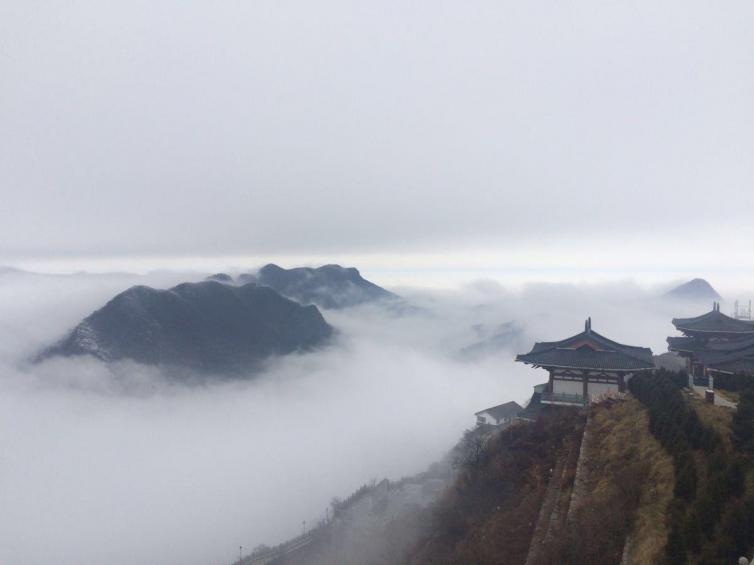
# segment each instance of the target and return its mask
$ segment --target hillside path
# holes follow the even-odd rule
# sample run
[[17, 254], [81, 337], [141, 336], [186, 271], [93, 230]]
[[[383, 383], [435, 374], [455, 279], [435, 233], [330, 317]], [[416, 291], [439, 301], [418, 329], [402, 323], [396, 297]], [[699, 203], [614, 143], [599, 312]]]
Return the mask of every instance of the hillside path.
[[[716, 392], [714, 405], [719, 406], [736, 409], [737, 405]], [[693, 385], [694, 392], [704, 399], [706, 387]]]

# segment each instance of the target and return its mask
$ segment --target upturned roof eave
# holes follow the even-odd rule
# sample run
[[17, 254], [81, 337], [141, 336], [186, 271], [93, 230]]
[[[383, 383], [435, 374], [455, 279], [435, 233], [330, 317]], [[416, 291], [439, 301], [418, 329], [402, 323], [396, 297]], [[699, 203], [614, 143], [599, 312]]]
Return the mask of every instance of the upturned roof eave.
[[745, 330], [716, 329], [702, 329], [685, 327], [675, 325], [676, 329], [683, 332], [711, 333], [734, 334], [738, 334], [745, 335], [750, 334], [754, 337], [754, 328]]
[[[609, 339], [596, 332], [592, 331], [588, 334], [583, 332], [559, 341], [551, 342], [536, 342], [529, 353], [517, 355], [516, 360], [525, 362], [522, 358], [534, 354], [541, 354], [554, 349], [560, 349], [561, 344], [574, 340], [583, 336], [605, 342], [611, 346], [615, 347], [616, 351], [604, 350], [607, 352], [623, 355], [639, 362], [646, 362], [645, 357], [652, 357], [652, 349], [639, 346], [632, 346], [619, 343]], [[637, 355], [640, 351], [643, 355]]]
[[[708, 333], [743, 334], [754, 334], [754, 323], [741, 320], [731, 317], [717, 310], [713, 310], [702, 315], [690, 318], [673, 318], [671, 322], [675, 328], [681, 331]], [[704, 329], [705, 324], [708, 326], [713, 323], [724, 324], [728, 329], [721, 328]]]
[[535, 368], [556, 368], [582, 370], [614, 372], [634, 372], [639, 371], [654, 370], [657, 368], [655, 364], [633, 368], [611, 368], [599, 367], [577, 366], [544, 363], [544, 364], [534, 361], [520, 358], [520, 354], [516, 359], [517, 362], [528, 364]]
[[[533, 353], [517, 354], [515, 361], [527, 364], [539, 366], [566, 367], [566, 366], [546, 364], [542, 364], [527, 358]], [[646, 359], [638, 356], [629, 354], [622, 351], [604, 351], [604, 353], [612, 353], [617, 355], [621, 355], [640, 363], [647, 363]], [[646, 351], [646, 355], [651, 358], [653, 355], [651, 349], [647, 348], [642, 348]], [[537, 351], [536, 354], [541, 354], [547, 351]], [[655, 368], [654, 364], [650, 367]]]

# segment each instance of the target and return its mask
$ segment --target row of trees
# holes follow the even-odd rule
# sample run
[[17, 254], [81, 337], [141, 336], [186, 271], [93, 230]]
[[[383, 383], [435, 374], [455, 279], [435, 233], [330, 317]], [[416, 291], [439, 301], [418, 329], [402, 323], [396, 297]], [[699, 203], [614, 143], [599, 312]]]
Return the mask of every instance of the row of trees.
[[719, 443], [719, 438], [715, 432], [707, 426], [703, 426], [696, 412], [687, 405], [677, 383], [680, 379], [676, 377], [677, 373], [673, 373], [666, 370], [660, 370], [654, 375], [637, 375], [629, 381], [629, 390], [648, 408], [650, 419], [650, 431], [673, 458], [675, 473], [675, 496], [684, 500], [691, 500], [696, 496], [697, 474], [695, 461], [692, 450], [698, 448], [710, 453]]
[[731, 426], [732, 430], [732, 439], [737, 450], [743, 454], [750, 456], [754, 455], [754, 385], [750, 382], [749, 386], [741, 391], [736, 412], [733, 417]]
[[701, 422], [694, 408], [684, 399], [681, 388], [687, 381], [685, 373], [675, 373], [662, 370], [653, 376], [637, 376], [630, 380], [629, 389], [649, 410], [651, 432], [671, 455], [673, 459], [676, 481], [673, 501], [670, 510], [669, 534], [666, 555], [669, 563], [686, 563], [690, 554], [698, 555], [702, 563], [727, 563], [749, 550], [754, 542], [754, 498], [747, 497], [745, 491], [745, 479], [747, 471], [752, 468], [752, 455], [754, 451], [754, 389], [741, 394], [742, 401], [732, 423], [733, 450], [729, 450], [718, 432]]
[[741, 385], [738, 405], [731, 422], [731, 437], [733, 448], [733, 462], [737, 465], [742, 485], [736, 494], [742, 494], [729, 504], [722, 518], [719, 530], [718, 555], [722, 555], [731, 562], [741, 555], [749, 555], [754, 544], [754, 492], [746, 492], [745, 484], [746, 476], [754, 474], [754, 383], [749, 376], [742, 387]]

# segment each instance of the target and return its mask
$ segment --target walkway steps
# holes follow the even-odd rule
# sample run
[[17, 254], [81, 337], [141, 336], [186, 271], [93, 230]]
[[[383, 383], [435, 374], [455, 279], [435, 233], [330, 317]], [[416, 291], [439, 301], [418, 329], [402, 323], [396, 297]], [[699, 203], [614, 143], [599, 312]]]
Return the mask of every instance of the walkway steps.
[[578, 465], [580, 459], [583, 431], [575, 433], [569, 440], [565, 457], [560, 457], [552, 471], [545, 496], [538, 517], [525, 565], [545, 565], [547, 561], [547, 548], [555, 541], [566, 525], [566, 519], [570, 505], [573, 484], [570, 479]]

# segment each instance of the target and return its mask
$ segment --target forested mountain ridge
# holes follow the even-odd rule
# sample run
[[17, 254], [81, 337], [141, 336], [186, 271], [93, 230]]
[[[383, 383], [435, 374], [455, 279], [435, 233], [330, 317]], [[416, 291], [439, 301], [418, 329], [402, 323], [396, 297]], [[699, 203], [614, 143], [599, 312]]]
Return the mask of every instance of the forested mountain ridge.
[[257, 282], [261, 285], [269, 286], [285, 296], [304, 304], [315, 304], [327, 309], [339, 309], [373, 302], [397, 300], [396, 295], [363, 278], [356, 268], [346, 268], [334, 264], [322, 266], [317, 268], [301, 267], [285, 269], [274, 264], [268, 264], [260, 269], [257, 275]]
[[303, 306], [282, 296], [273, 289], [252, 284], [236, 286], [211, 280], [197, 283], [184, 283], [165, 291], [144, 286], [133, 287], [119, 294], [86, 318], [58, 343], [44, 351], [40, 357], [90, 355], [107, 362], [129, 359], [140, 363], [168, 368], [179, 368], [198, 373], [225, 373], [252, 369], [261, 361], [270, 356], [308, 350], [324, 343], [334, 333], [315, 305]]

